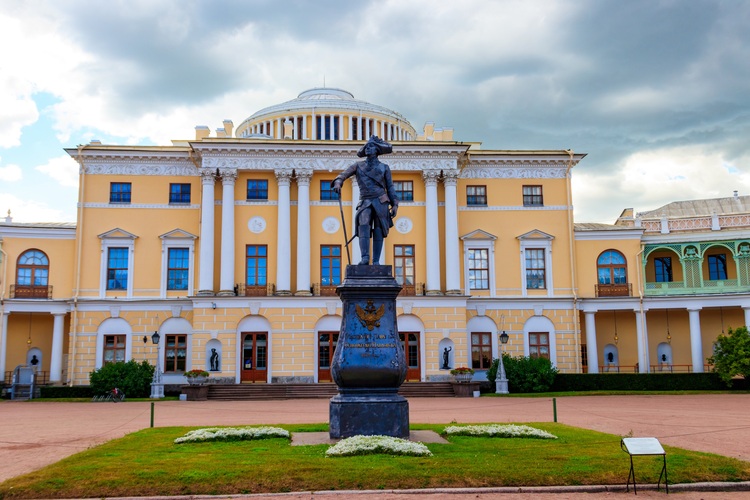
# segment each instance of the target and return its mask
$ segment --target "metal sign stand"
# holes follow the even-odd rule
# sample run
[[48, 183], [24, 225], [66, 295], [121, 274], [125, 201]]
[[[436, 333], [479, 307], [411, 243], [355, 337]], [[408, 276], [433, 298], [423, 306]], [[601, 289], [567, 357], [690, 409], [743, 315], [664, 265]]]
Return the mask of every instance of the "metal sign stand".
[[669, 493], [668, 488], [666, 457], [666, 453], [660, 443], [656, 438], [623, 438], [621, 441], [621, 449], [630, 455], [630, 468], [626, 490], [629, 492], [629, 486], [632, 477], [634, 492], [637, 495], [636, 483], [633, 460], [633, 456], [650, 456], [659, 455], [663, 456], [663, 465], [657, 485], [659, 491], [662, 478], [664, 478], [665, 488], [667, 494]]

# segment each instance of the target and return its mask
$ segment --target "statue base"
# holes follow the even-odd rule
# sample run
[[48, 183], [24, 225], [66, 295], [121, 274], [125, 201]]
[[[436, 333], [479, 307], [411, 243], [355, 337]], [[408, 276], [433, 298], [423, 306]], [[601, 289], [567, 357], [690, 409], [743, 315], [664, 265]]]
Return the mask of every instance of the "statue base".
[[409, 439], [409, 415], [408, 400], [397, 394], [397, 390], [380, 390], [369, 389], [361, 392], [351, 391], [342, 391], [330, 400], [329, 409], [329, 434], [332, 439], [345, 438], [360, 435], [379, 435], [397, 437], [405, 439]]

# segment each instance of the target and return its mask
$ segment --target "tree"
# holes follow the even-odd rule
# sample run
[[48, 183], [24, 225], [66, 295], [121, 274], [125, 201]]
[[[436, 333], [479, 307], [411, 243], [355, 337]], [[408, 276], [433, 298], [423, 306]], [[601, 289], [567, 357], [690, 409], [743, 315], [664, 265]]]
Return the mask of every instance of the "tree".
[[[503, 362], [509, 385], [509, 391], [516, 393], [532, 393], [547, 392], [551, 389], [558, 371], [547, 358], [539, 357], [514, 357], [505, 352], [503, 355]], [[490, 382], [495, 382], [499, 367], [499, 359], [494, 359], [486, 374], [487, 378]]]
[[144, 360], [139, 363], [134, 360], [126, 362], [109, 363], [90, 373], [90, 385], [95, 394], [104, 395], [116, 387], [125, 393], [127, 397], [147, 397], [150, 393], [150, 386], [154, 371], [154, 367]]
[[714, 355], [708, 358], [708, 362], [714, 365], [713, 371], [729, 386], [731, 386], [733, 377], [741, 376], [747, 379], [750, 378], [750, 334], [746, 326], [732, 330], [730, 327], [727, 335], [719, 335], [715, 344]]

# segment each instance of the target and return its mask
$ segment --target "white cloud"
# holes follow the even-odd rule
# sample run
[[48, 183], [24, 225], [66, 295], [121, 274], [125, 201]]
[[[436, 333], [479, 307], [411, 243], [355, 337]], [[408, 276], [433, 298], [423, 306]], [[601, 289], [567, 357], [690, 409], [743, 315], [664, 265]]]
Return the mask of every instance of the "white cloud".
[[23, 177], [21, 168], [17, 165], [13, 164], [11, 164], [4, 166], [0, 166], [0, 181], [9, 182], [16, 182], [22, 180]]
[[12, 194], [0, 192], [0, 220], [4, 220], [9, 210], [12, 218], [13, 222], [75, 222], [75, 199], [73, 199], [71, 204], [65, 204], [66, 210], [51, 207], [43, 203], [25, 198], [20, 198]]
[[47, 175], [60, 183], [61, 186], [68, 187], [78, 188], [79, 182], [79, 164], [68, 155], [50, 159], [47, 164], [36, 167], [37, 170]]

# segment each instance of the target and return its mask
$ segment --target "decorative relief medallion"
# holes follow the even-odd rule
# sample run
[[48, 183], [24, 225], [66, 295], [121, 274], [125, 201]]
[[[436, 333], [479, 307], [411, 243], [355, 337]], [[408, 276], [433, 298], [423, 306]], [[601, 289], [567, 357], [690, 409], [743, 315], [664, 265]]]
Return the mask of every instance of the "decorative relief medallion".
[[376, 327], [380, 327], [380, 320], [386, 311], [383, 303], [377, 310], [373, 304], [373, 300], [367, 300], [367, 305], [364, 309], [358, 304], [355, 305], [356, 314], [363, 326], [371, 331]]
[[323, 220], [322, 226], [324, 231], [329, 234], [333, 234], [337, 232], [340, 227], [340, 221], [336, 218], [331, 216]]
[[413, 227], [413, 223], [411, 219], [407, 217], [401, 217], [396, 220], [395, 227], [399, 233], [404, 234], [410, 233]]
[[256, 216], [251, 218], [248, 223], [248, 227], [250, 231], [257, 234], [261, 233], [265, 230], [266, 226], [266, 222], [264, 218], [260, 216]]

